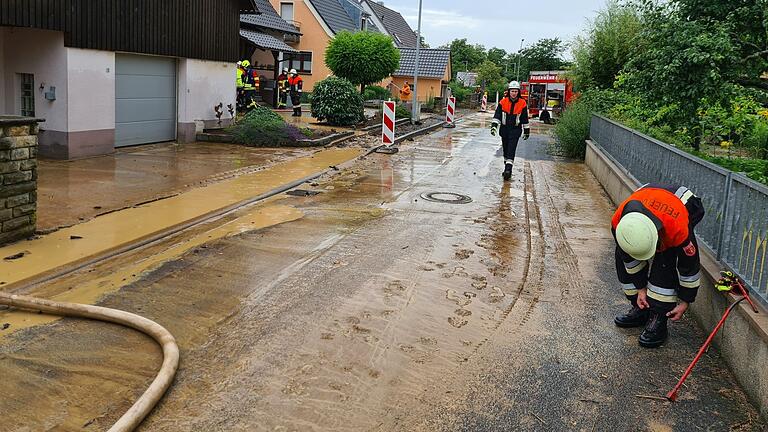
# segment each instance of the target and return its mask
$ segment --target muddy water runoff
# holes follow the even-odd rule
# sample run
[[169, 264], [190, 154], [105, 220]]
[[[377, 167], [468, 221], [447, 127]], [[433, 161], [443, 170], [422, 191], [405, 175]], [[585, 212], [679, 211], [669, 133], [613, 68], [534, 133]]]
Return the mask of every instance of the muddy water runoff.
[[[611, 275], [611, 239], [604, 226], [612, 206], [583, 165], [551, 159], [542, 153], [547, 137], [539, 133], [521, 148], [511, 183], [501, 183], [498, 141], [487, 135], [487, 117], [469, 118], [453, 131], [441, 131], [407, 144], [395, 156], [373, 155], [335, 176], [305, 186], [320, 193], [309, 197], [282, 196], [147, 248], [57, 280], [44, 289], [57, 292], [82, 284], [113, 283], [115, 291], [101, 298], [100, 304], [136, 312], [162, 323], [178, 338], [183, 360], [174, 385], [140, 431], [647, 430], [695, 430], [702, 426], [725, 427], [738, 422], [759, 431], [755, 413], [718, 359], [703, 361], [707, 381], [692, 380], [687, 394], [695, 400], [671, 408], [631, 396], [654, 391], [647, 382], [665, 384], [686, 361], [674, 351], [695, 349], [678, 340], [672, 348], [649, 354], [636, 347], [636, 334], [614, 330], [609, 317], [624, 307]], [[159, 349], [145, 337], [115, 326], [69, 319], [30, 327], [0, 339], [0, 394], [15, 396], [0, 399], [1, 430], [105, 430], [144, 389], [161, 363]], [[420, 195], [426, 192], [452, 192], [471, 196], [472, 203], [460, 205], [425, 201]], [[234, 229], [254, 211], [284, 215], [246, 231]], [[671, 369], [638, 381], [632, 377], [645, 372], [645, 362], [669, 365]], [[689, 323], [675, 330], [693, 341], [702, 335]], [[209, 235], [222, 227], [226, 235]]]

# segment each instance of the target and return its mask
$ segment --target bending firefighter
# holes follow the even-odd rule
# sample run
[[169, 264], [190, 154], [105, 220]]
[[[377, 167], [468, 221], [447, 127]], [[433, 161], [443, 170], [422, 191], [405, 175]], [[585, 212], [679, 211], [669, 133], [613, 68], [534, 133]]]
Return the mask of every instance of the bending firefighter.
[[619, 207], [612, 218], [612, 231], [617, 245], [615, 254], [616, 270], [625, 294], [633, 306], [626, 314], [615, 317], [614, 322], [619, 327], [645, 327], [639, 338], [639, 345], [650, 348], [661, 346], [668, 337], [667, 319], [679, 320], [696, 297], [701, 278], [699, 254], [694, 228], [703, 218], [705, 213], [701, 200], [685, 187], [648, 184], [642, 187], [629, 196]]
[[302, 95], [303, 81], [301, 77], [297, 73], [296, 69], [290, 69], [290, 75], [288, 79], [288, 83], [292, 105], [293, 105], [293, 112], [292, 116], [300, 117], [302, 116], [301, 99]]
[[502, 144], [505, 163], [505, 168], [503, 174], [504, 180], [510, 180], [512, 173], [512, 168], [519, 139], [523, 135], [526, 141], [530, 135], [530, 130], [528, 120], [528, 110], [526, 101], [520, 97], [520, 84], [516, 81], [509, 82], [508, 92], [498, 105], [495, 112], [491, 128], [491, 134], [495, 136], [500, 133], [502, 140]]

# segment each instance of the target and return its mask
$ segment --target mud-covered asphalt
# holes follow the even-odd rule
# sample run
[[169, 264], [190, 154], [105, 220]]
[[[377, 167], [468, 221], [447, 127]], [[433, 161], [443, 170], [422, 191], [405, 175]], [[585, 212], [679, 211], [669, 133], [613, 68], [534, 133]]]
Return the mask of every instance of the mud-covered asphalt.
[[[662, 396], [674, 384], [706, 335], [688, 318], [672, 326], [670, 343], [651, 352], [637, 346], [638, 330], [615, 329], [611, 318], [626, 307], [613, 271], [613, 245], [607, 225], [613, 206], [584, 164], [547, 156], [548, 130], [541, 129], [520, 146], [512, 182], [502, 183], [499, 141], [487, 135], [488, 116], [469, 117], [454, 130], [444, 130], [404, 144], [395, 156], [373, 154], [352, 168], [304, 187], [321, 193], [307, 197], [283, 196], [39, 287], [45, 293], [95, 282], [122, 286], [99, 304], [133, 311], [160, 322], [177, 337], [183, 360], [173, 388], [139, 430], [146, 431], [571, 431], [631, 431], [764, 430], [764, 426], [714, 348], [703, 358], [675, 404], [637, 396]], [[160, 351], [147, 337], [113, 325], [66, 319], [0, 337], [0, 413], [0, 431], [105, 430], [147, 386], [160, 364]], [[427, 202], [419, 195], [433, 191], [466, 194], [474, 201], [462, 205]], [[270, 206], [282, 214], [249, 230], [237, 221], [254, 221], [254, 212], [271, 215]], [[182, 244], [194, 245], [179, 257], [165, 252]], [[159, 255], [164, 261], [148, 268], [140, 263]], [[223, 236], [223, 223], [239, 226]]]

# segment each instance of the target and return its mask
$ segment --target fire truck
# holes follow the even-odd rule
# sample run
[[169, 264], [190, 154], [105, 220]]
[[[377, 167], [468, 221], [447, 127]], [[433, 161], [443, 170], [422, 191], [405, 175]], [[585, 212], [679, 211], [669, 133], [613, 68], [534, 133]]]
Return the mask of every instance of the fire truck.
[[531, 71], [529, 81], [521, 83], [521, 95], [528, 101], [529, 114], [533, 117], [538, 117], [542, 122], [550, 124], [560, 117], [563, 110], [570, 104], [574, 97], [572, 82], [566, 78], [566, 71]]

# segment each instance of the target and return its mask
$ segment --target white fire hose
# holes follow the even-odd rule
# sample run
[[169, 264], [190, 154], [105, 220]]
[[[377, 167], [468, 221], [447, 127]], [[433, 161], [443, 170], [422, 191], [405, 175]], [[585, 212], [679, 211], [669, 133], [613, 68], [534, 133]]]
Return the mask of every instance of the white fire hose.
[[138, 426], [157, 404], [173, 381], [179, 362], [179, 349], [173, 336], [163, 327], [153, 321], [135, 314], [119, 310], [96, 306], [62, 302], [58, 302], [31, 297], [0, 292], [0, 305], [41, 312], [61, 316], [86, 318], [115, 323], [135, 329], [148, 335], [161, 345], [163, 352], [163, 363], [156, 377], [146, 391], [120, 419], [110, 428], [107, 432], [131, 432]]

